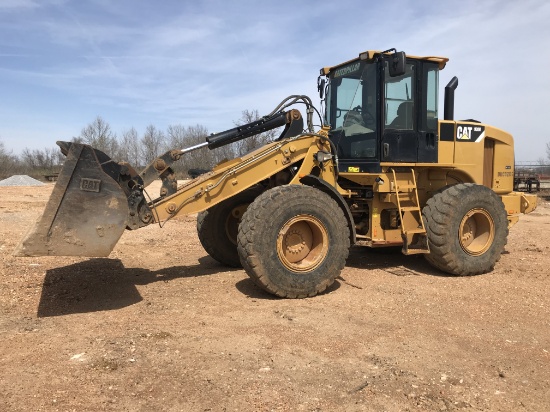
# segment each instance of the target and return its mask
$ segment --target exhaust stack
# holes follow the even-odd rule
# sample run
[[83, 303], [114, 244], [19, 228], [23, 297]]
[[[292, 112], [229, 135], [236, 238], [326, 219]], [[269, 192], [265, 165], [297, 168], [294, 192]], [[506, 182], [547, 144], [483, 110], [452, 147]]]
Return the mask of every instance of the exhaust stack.
[[458, 79], [455, 75], [449, 82], [445, 88], [444, 114], [444, 120], [454, 120], [454, 92], [458, 85]]

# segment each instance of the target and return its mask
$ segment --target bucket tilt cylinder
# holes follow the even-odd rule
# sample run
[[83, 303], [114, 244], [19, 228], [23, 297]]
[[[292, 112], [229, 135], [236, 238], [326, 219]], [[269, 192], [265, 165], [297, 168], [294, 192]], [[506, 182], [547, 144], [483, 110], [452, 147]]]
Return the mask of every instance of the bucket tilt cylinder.
[[172, 150], [165, 153], [149, 164], [139, 175], [143, 181], [144, 188], [158, 178], [162, 179], [161, 197], [172, 195], [177, 191], [177, 182], [174, 174], [170, 166], [176, 161], [180, 159], [183, 154], [206, 147], [212, 150], [219, 147], [236, 142], [249, 137], [284, 126], [286, 126], [277, 140], [298, 135], [303, 132], [303, 120], [301, 114], [298, 110], [293, 109], [287, 112], [281, 111], [269, 116], [265, 116], [256, 121], [221, 132], [212, 134], [206, 138], [206, 142], [187, 148], [179, 150]]

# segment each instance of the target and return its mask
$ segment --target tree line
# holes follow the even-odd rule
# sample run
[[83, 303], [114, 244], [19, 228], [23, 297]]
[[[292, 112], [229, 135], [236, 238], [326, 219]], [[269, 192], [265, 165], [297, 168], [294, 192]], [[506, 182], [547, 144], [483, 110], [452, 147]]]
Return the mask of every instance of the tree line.
[[[201, 125], [189, 126], [184, 126], [180, 124], [170, 125], [163, 131], [150, 123], [141, 135], [134, 127], [124, 130], [118, 136], [111, 128], [110, 124], [99, 115], [94, 120], [82, 129], [80, 135], [72, 138], [73, 142], [84, 143], [104, 152], [114, 160], [127, 162], [138, 171], [147, 165], [158, 156], [169, 150], [190, 147], [204, 142], [209, 133], [206, 127]], [[25, 148], [20, 155], [15, 155], [6, 149], [4, 144], [0, 138], [0, 180], [16, 174], [25, 174], [42, 180], [46, 175], [53, 175], [61, 170], [65, 157], [57, 147], [41, 149]], [[172, 166], [178, 178], [186, 178], [188, 169], [209, 169], [221, 161], [241, 156], [273, 140], [278, 134], [278, 130], [272, 130], [210, 151], [207, 147], [187, 153], [177, 162]], [[239, 120], [234, 123], [237, 126], [261, 119], [257, 110], [244, 110]]]
[[[204, 142], [209, 133], [206, 127], [199, 125], [191, 126], [169, 125], [166, 130], [162, 130], [151, 124], [146, 127], [141, 136], [133, 126], [125, 130], [118, 136], [101, 116], [97, 116], [94, 120], [82, 129], [80, 135], [72, 138], [73, 142], [85, 143], [109, 155], [113, 160], [127, 162], [139, 171], [158, 156], [169, 150], [190, 147]], [[46, 175], [53, 175], [61, 170], [65, 157], [57, 147], [38, 149], [26, 147], [19, 156], [6, 149], [0, 137], [0, 180], [16, 174], [25, 174], [42, 180]], [[239, 157], [273, 140], [279, 134], [276, 129], [212, 150], [202, 148], [186, 154], [172, 166], [178, 178], [186, 178], [188, 169], [209, 169], [223, 160]], [[261, 119], [257, 110], [244, 110], [239, 120], [234, 123], [237, 126]], [[550, 174], [550, 168], [544, 166], [550, 164], [550, 141], [546, 146], [546, 159], [541, 157], [536, 161], [540, 166], [538, 173]]]

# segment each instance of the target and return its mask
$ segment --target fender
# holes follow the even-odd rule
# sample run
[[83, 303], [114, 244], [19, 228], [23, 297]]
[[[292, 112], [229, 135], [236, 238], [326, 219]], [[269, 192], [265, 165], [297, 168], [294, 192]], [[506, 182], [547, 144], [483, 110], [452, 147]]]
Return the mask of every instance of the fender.
[[355, 226], [351, 212], [347, 203], [340, 193], [331, 185], [324, 180], [314, 175], [309, 174], [301, 178], [300, 181], [302, 184], [314, 187], [328, 194], [335, 200], [342, 210], [348, 222], [348, 226], [350, 229], [350, 245], [354, 245], [356, 242], [356, 233]]

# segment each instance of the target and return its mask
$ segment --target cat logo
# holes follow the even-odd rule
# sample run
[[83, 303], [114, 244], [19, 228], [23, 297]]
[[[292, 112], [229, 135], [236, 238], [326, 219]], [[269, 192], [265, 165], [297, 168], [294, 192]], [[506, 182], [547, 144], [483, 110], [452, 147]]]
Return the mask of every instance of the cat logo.
[[465, 124], [461, 124], [463, 125], [458, 124], [456, 128], [456, 140], [464, 142], [480, 142], [485, 136], [485, 126], [476, 126]]
[[348, 172], [353, 173], [358, 173], [360, 172], [360, 168], [359, 167], [349, 166], [348, 168]]
[[471, 140], [472, 131], [473, 127], [462, 126], [458, 126], [457, 129], [457, 139], [460, 140]]
[[95, 192], [100, 192], [101, 180], [97, 179], [87, 178], [81, 178], [80, 185], [80, 190], [84, 191]]

